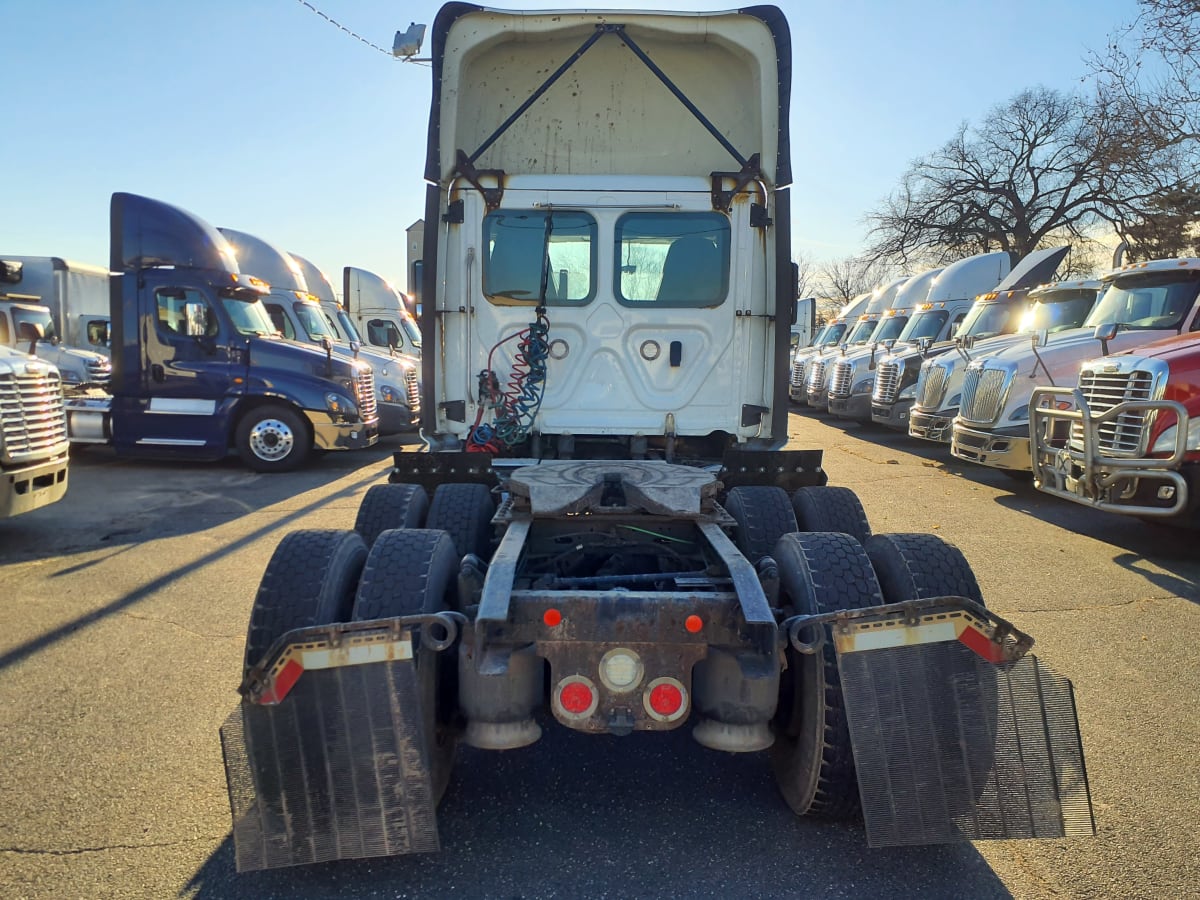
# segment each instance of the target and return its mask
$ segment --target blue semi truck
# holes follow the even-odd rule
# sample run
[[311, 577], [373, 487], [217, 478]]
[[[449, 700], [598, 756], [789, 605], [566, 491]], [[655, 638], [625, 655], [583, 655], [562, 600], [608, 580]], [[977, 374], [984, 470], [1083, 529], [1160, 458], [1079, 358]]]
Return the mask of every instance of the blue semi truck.
[[299, 467], [314, 451], [366, 448], [378, 440], [378, 426], [372, 370], [367, 364], [333, 355], [331, 348], [306, 347], [284, 340], [276, 332], [262, 304], [270, 285], [240, 268], [227, 240], [208, 223], [178, 207], [130, 193], [114, 193], [111, 204], [110, 308], [112, 321], [112, 377], [107, 389], [71, 393], [67, 399], [71, 440], [80, 443], [110, 443], [120, 454], [206, 460], [236, 452], [249, 468], [264, 472], [285, 471]]

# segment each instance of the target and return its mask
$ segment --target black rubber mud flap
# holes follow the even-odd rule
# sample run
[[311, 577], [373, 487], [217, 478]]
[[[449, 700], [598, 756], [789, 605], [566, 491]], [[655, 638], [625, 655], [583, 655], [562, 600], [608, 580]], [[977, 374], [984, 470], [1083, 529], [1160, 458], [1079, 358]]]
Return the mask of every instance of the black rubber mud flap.
[[893, 615], [878, 621], [862, 620], [847, 628], [834, 625], [834, 639], [869, 845], [873, 847], [997, 839], [1074, 837], [1096, 833], [1071, 683], [1030, 655], [1004, 662], [983, 625], [964, 612], [933, 613], [915, 618]]
[[221, 734], [232, 815], [236, 865], [239, 872], [329, 861], [436, 851], [440, 849], [432, 787], [412, 658], [325, 669], [305, 670], [278, 705], [261, 705], [245, 700], [222, 725]]

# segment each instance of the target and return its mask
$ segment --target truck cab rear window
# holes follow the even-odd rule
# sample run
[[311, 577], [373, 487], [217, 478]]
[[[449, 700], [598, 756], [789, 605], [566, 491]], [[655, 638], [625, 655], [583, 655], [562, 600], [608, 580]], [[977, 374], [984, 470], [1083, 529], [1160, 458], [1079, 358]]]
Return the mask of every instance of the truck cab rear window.
[[649, 304], [671, 307], [709, 307], [721, 304], [728, 294], [730, 247], [730, 226], [727, 217], [718, 213], [633, 212], [624, 215], [617, 221], [615, 239], [616, 295], [626, 305], [644, 306]]
[[486, 215], [483, 224], [483, 238], [485, 249], [483, 272], [483, 293], [496, 304], [538, 303], [545, 278], [545, 305], [583, 304], [592, 299], [595, 285], [597, 224], [594, 219], [585, 213], [568, 211], [500, 209]]

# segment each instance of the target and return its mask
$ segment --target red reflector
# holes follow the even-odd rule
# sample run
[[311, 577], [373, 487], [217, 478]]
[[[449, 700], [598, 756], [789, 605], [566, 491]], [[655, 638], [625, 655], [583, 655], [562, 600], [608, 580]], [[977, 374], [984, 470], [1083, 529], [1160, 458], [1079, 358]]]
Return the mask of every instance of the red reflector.
[[546, 610], [543, 616], [544, 623], [550, 627], [556, 627], [561, 623], [562, 619], [561, 611], [552, 608]]
[[563, 709], [572, 715], [580, 715], [587, 711], [593, 702], [593, 692], [586, 684], [579, 682], [573, 682], [564, 686], [560, 693], [560, 703]]
[[692, 614], [688, 616], [685, 621], [685, 628], [690, 633], [698, 633], [703, 627], [703, 621], [700, 616]]
[[664, 716], [670, 716], [678, 712], [683, 703], [682, 693], [678, 687], [669, 683], [661, 683], [651, 689], [649, 696], [650, 707], [658, 714]]

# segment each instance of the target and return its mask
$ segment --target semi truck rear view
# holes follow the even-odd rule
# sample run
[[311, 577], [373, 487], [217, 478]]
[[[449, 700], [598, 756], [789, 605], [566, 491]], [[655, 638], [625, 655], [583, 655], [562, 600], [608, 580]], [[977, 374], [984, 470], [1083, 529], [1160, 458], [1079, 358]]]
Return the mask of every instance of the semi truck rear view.
[[525, 748], [553, 726], [607, 736], [687, 727], [701, 745], [721, 752], [763, 753], [789, 806], [799, 814], [841, 819], [863, 813], [871, 845], [1090, 834], [1094, 831], [1070, 684], [1027, 653], [1033, 640], [987, 609], [969, 565], [955, 547], [931, 535], [874, 535], [853, 491], [828, 485], [819, 450], [782, 450], [787, 439], [788, 339], [796, 290], [789, 254], [790, 39], [786, 20], [773, 6], [724, 13], [495, 11], [457, 2], [443, 7], [432, 28], [433, 75], [422, 299], [424, 453], [397, 453], [389, 480], [366, 491], [354, 531], [306, 530], [286, 535], [269, 561], [251, 612], [239, 703], [222, 730], [238, 870], [439, 850], [436, 805], [449, 786], [458, 743], [487, 751]]

